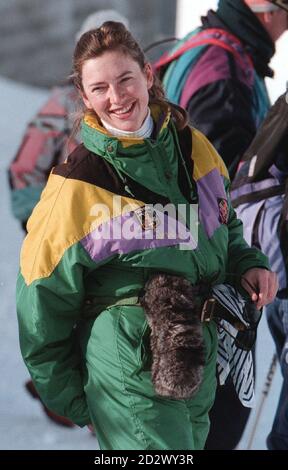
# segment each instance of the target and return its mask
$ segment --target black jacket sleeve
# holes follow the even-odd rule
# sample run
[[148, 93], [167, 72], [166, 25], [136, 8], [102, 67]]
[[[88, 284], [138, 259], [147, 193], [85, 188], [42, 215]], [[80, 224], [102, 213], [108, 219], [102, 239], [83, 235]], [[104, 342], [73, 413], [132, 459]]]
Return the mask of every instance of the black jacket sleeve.
[[219, 80], [203, 87], [194, 94], [190, 100], [187, 108], [191, 124], [207, 136], [219, 153], [228, 168], [231, 177], [232, 179], [236, 170], [238, 161], [251, 142], [256, 132], [255, 124], [252, 112], [252, 91], [244, 84], [238, 80], [233, 78], [223, 80]]

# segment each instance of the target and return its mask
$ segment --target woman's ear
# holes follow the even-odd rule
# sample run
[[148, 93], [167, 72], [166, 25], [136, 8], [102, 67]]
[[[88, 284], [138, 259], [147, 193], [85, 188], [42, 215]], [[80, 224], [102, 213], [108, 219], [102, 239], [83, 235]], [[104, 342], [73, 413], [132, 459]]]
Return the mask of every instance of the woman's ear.
[[154, 77], [152, 67], [150, 63], [146, 63], [145, 65], [145, 69], [144, 69], [147, 81], [147, 87], [149, 91], [153, 85], [154, 81]]

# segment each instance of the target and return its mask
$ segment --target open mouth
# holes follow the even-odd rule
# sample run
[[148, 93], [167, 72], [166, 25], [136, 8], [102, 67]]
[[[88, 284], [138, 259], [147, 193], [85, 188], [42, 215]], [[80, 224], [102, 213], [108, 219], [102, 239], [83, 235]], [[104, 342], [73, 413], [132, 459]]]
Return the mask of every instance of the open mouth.
[[111, 111], [110, 110], [110, 114], [112, 114], [118, 117], [125, 117], [130, 114], [133, 110], [136, 102], [134, 102], [124, 107], [118, 108], [120, 109], [115, 109]]

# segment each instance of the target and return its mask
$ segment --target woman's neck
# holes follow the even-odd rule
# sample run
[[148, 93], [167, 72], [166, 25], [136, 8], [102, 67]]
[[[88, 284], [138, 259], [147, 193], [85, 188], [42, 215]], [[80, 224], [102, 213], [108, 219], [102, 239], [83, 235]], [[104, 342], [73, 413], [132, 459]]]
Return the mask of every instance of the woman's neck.
[[109, 124], [102, 120], [102, 124], [109, 133], [116, 137], [138, 138], [149, 138], [151, 135], [153, 131], [153, 127], [154, 125], [153, 120], [151, 116], [150, 109], [148, 109], [148, 113], [142, 125], [138, 130], [134, 131], [126, 131], [115, 128], [109, 125]]

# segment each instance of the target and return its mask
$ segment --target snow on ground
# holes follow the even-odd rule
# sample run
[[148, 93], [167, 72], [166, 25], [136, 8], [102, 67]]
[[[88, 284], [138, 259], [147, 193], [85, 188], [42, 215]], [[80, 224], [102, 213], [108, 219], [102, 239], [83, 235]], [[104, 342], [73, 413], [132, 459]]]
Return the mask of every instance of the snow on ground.
[[[47, 96], [47, 91], [13, 83], [5, 79], [0, 78], [1, 113], [0, 122], [0, 186], [1, 190], [0, 221], [0, 320], [1, 327], [0, 354], [1, 379], [0, 392], [0, 449], [92, 449], [97, 449], [97, 442], [86, 428], [82, 429], [78, 428], [70, 429], [63, 428], [49, 421], [43, 413], [39, 402], [31, 399], [24, 390], [24, 383], [28, 375], [20, 355], [18, 340], [18, 334], [15, 309], [15, 281], [18, 269], [19, 250], [22, 238], [22, 233], [17, 222], [11, 216], [9, 202], [9, 194], [6, 171], [8, 166], [16, 151], [27, 123], [34, 115]], [[266, 401], [256, 433], [252, 449], [265, 449], [265, 438], [270, 428], [278, 399], [281, 382], [279, 367], [273, 382], [272, 389]], [[258, 344], [257, 365], [258, 374], [257, 389], [258, 402], [273, 352], [273, 345], [264, 320], [260, 328]], [[239, 448], [245, 449], [250, 436], [250, 431], [253, 424], [254, 410], [246, 432]]]
[[7, 176], [7, 168], [17, 149], [27, 123], [34, 115], [47, 96], [46, 91], [19, 85], [5, 79], [0, 78], [1, 113], [0, 122], [0, 186], [1, 190], [0, 217], [0, 317], [0, 366], [1, 374], [0, 397], [0, 449], [97, 449], [98, 445], [96, 440], [86, 428], [82, 429], [78, 428], [68, 429], [59, 426], [50, 421], [43, 413], [39, 402], [30, 398], [24, 389], [24, 382], [29, 377], [19, 352], [17, 324], [15, 309], [15, 281], [18, 269], [19, 250], [23, 235], [18, 223], [11, 217]]

